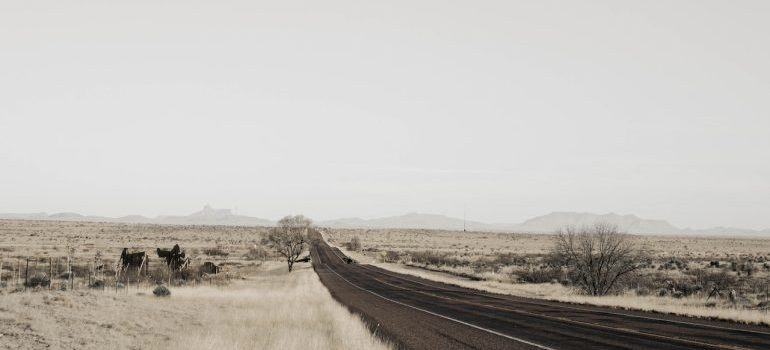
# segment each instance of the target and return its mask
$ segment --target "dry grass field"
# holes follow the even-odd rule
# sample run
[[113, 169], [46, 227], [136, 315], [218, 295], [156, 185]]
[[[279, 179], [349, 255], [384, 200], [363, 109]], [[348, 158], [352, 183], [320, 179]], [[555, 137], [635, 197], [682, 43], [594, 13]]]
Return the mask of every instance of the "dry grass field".
[[[548, 253], [553, 244], [553, 236], [544, 234], [503, 233], [450, 231], [442, 230], [386, 229], [367, 230], [363, 229], [334, 229], [328, 231], [330, 239], [340, 242], [347, 242], [354, 236], [360, 237], [366, 248], [375, 248], [382, 251], [392, 250], [401, 251], [429, 249], [440, 252], [446, 252], [469, 258], [492, 255], [498, 253], [511, 253], [531, 255]], [[770, 238], [746, 237], [692, 236], [650, 236], [634, 235], [632, 240], [650, 255], [662, 258], [673, 256], [696, 259], [713, 260], [726, 260], [732, 257], [770, 255]]]
[[200, 287], [179, 289], [172, 299], [181, 307], [197, 309], [198, 322], [206, 327], [195, 332], [177, 332], [171, 338], [170, 345], [164, 341], [148, 349], [327, 349], [386, 349], [390, 347], [371, 335], [359, 318], [333, 300], [309, 264], [302, 264], [289, 274], [284, 265], [276, 262], [269, 262], [270, 268], [243, 283], [225, 288]]
[[[767, 303], [770, 278], [770, 239], [746, 237], [737, 238], [715, 237], [632, 236], [633, 243], [642, 250], [647, 258], [646, 265], [624, 289], [612, 295], [597, 297], [588, 296], [561, 280], [562, 274], [546, 267], [546, 260], [554, 241], [554, 235], [442, 231], [438, 230], [382, 230], [328, 229], [323, 232], [327, 241], [340, 247], [361, 263], [369, 263], [397, 272], [414, 275], [433, 280], [493, 292], [529, 297], [703, 317], [712, 317], [749, 323], [770, 325]], [[703, 282], [703, 276], [724, 272], [735, 281], [730, 287], [737, 291], [737, 297], [732, 301], [726, 293], [709, 298], [709, 281]], [[348, 244], [355, 236], [361, 241], [361, 247], [357, 250]], [[719, 261], [720, 267], [710, 267], [711, 261]]]
[[[100, 250], [109, 264], [114, 262], [122, 247], [149, 251], [179, 243], [193, 259], [192, 269], [204, 261], [213, 261], [224, 266], [223, 276], [212, 279], [199, 279], [194, 283], [177, 279], [170, 288], [171, 297], [155, 297], [152, 292], [154, 285], [151, 281], [122, 285], [118, 288], [89, 288], [87, 279], [76, 275], [75, 282], [65, 289], [41, 287], [25, 289], [13, 281], [9, 263], [4, 264], [3, 286], [0, 290], [0, 349], [274, 349], [385, 349], [390, 347], [370, 333], [361, 319], [333, 300], [308, 263], [297, 263], [293, 273], [288, 273], [285, 264], [274, 260], [272, 255], [256, 258], [249, 255], [265, 229], [240, 227], [171, 226], [0, 220], [0, 255], [6, 263], [30, 256], [65, 259], [74, 246], [74, 261], [86, 263]], [[49, 266], [42, 264], [37, 270], [48, 271]]]

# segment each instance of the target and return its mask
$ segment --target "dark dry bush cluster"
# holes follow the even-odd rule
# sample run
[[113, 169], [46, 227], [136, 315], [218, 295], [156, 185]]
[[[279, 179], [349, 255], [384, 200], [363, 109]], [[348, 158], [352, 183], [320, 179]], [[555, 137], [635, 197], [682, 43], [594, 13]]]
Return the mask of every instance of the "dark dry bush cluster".
[[665, 273], [638, 274], [624, 282], [624, 288], [634, 289], [638, 295], [647, 295], [668, 296], [679, 298], [697, 295], [706, 297], [707, 299], [718, 298], [728, 298], [733, 302], [751, 305], [757, 301], [764, 300], [766, 291], [770, 287], [767, 280], [754, 278], [747, 275], [742, 276], [725, 268], [692, 268], [674, 277]]
[[[639, 269], [633, 273], [622, 277], [609, 293], [620, 293], [627, 290], [633, 290], [638, 295], [653, 295], [680, 298], [692, 296], [702, 296], [712, 299], [720, 298], [728, 299], [731, 291], [735, 291], [735, 303], [744, 302], [748, 305], [758, 301], [763, 301], [768, 287], [768, 280], [764, 278], [752, 278], [754, 272], [767, 267], [752, 261], [737, 261], [715, 264], [709, 262], [689, 261], [675, 257], [667, 258], [656, 264], [650, 257], [641, 257], [638, 264]], [[471, 267], [475, 275], [457, 274], [468, 278], [479, 279], [482, 272], [498, 272], [504, 267], [514, 267], [510, 274], [511, 280], [524, 283], [560, 283], [564, 285], [576, 285], [577, 278], [572, 270], [560, 265], [552, 254], [523, 256], [512, 253], [503, 253], [478, 259], [474, 261], [464, 260], [448, 252], [428, 251], [413, 251], [399, 252], [387, 250], [381, 255], [384, 262], [405, 262], [424, 266], [429, 269], [444, 267]]]
[[161, 297], [166, 297], [171, 295], [171, 293], [169, 289], [164, 286], [160, 285], [153, 290], [153, 294], [156, 296]]
[[40, 272], [38, 272], [31, 276], [30, 276], [28, 280], [25, 285], [27, 287], [48, 287], [50, 284], [50, 279], [46, 273]]
[[528, 283], [547, 283], [560, 282], [566, 284], [569, 282], [564, 279], [565, 273], [562, 268], [558, 267], [544, 265], [537, 267], [529, 267], [523, 270], [514, 272], [512, 277], [518, 281]]
[[442, 265], [455, 267], [460, 266], [467, 266], [471, 262], [459, 259], [446, 252], [426, 251], [416, 251], [414, 252], [407, 252], [407, 254], [412, 263], [437, 266], [442, 266]]
[[502, 266], [523, 266], [528, 264], [527, 259], [519, 255], [512, 253], [503, 253], [494, 255], [489, 261], [489, 264], [493, 265]]
[[398, 252], [390, 250], [387, 250], [383, 256], [383, 261], [393, 263], [398, 262], [401, 260], [401, 256]]
[[477, 280], [481, 278], [480, 275], [487, 272], [498, 273], [504, 268], [511, 266], [519, 268], [510, 275], [512, 280], [530, 283], [545, 283], [564, 280], [564, 272], [562, 268], [551, 263], [549, 256], [535, 255], [525, 257], [511, 253], [502, 253], [473, 260], [466, 260], [459, 258], [448, 252], [427, 251], [409, 251], [401, 253], [393, 251], [386, 251], [382, 258], [386, 262], [405, 262], [430, 268], [451, 267], [451, 268], [466, 267], [471, 268], [474, 274], [456, 273], [461, 276]]
[[688, 269], [688, 263], [685, 261], [681, 259], [677, 258], [671, 258], [665, 262], [658, 267], [659, 270], [684, 270]]
[[362, 250], [362, 244], [360, 239], [358, 236], [354, 236], [350, 241], [346, 243], [346, 248], [351, 251], [355, 251], [357, 252]]
[[209, 256], [220, 256], [224, 257], [229, 255], [229, 253], [223, 249], [219, 247], [215, 247], [211, 248], [205, 248], [201, 251], [205, 254]]

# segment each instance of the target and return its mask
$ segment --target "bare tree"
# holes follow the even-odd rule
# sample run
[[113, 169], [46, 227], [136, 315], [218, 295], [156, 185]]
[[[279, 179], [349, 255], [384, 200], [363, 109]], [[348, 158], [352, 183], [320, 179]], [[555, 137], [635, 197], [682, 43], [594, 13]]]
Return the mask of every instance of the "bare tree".
[[721, 296], [725, 293], [729, 293], [735, 286], [737, 282], [737, 278], [724, 270], [707, 273], [701, 280], [703, 285], [710, 289], [707, 299], [707, 302], [712, 297], [717, 296]]
[[263, 243], [280, 254], [285, 257], [288, 265], [289, 272], [292, 271], [294, 262], [304, 250], [308, 240], [308, 233], [311, 229], [312, 221], [302, 215], [287, 216], [279, 220], [277, 227], [271, 229], [265, 238]]
[[568, 267], [570, 279], [590, 295], [605, 295], [612, 291], [620, 279], [638, 269], [639, 253], [626, 234], [619, 233], [616, 226], [608, 224], [599, 223], [592, 226], [579, 228], [573, 227], [567, 227], [558, 233], [554, 250], [555, 255], [560, 262]]

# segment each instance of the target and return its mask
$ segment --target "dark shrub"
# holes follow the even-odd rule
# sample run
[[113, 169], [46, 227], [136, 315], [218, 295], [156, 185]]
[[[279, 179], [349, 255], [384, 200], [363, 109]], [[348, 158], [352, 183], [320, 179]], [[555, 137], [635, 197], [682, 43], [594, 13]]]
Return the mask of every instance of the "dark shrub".
[[546, 267], [536, 268], [531, 267], [526, 270], [521, 271], [517, 271], [513, 273], [518, 279], [520, 282], [533, 283], [549, 283], [555, 280], [560, 280], [563, 275], [561, 268], [550, 267]]
[[160, 285], [161, 286], [157, 286], [153, 291], [153, 294], [158, 297], [166, 297], [171, 295], [171, 293], [169, 289], [164, 286]]
[[443, 253], [432, 251], [423, 251], [419, 252], [411, 252], [411, 258], [412, 262], [420, 264], [440, 266], [442, 265], [453, 266], [461, 266], [468, 265], [468, 262], [459, 259], [451, 256], [449, 253]]
[[100, 289], [104, 287], [104, 282], [101, 280], [94, 280], [90, 286], [88, 287], [96, 289]]
[[390, 251], [386, 251], [385, 255], [383, 256], [383, 260], [386, 262], [398, 262], [400, 259], [400, 255], [398, 252], [388, 250]]
[[31, 276], [25, 284], [26, 287], [45, 287], [49, 286], [50, 282], [50, 279], [45, 273], [39, 272]]
[[348, 250], [351, 251], [357, 251], [355, 252], [361, 251], [362, 247], [362, 245], [359, 237], [358, 236], [354, 236], [351, 240], [351, 241], [346, 244]]

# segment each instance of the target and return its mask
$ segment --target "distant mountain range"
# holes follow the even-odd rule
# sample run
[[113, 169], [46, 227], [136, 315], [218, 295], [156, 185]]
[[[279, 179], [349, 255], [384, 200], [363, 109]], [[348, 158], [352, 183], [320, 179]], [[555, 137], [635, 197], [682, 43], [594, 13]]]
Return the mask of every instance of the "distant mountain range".
[[[698, 234], [721, 235], [729, 234], [750, 235], [770, 235], [770, 229], [756, 230], [726, 227], [717, 227], [697, 230], [676, 227], [666, 221], [640, 218], [634, 215], [600, 214], [569, 212], [554, 212], [549, 214], [533, 218], [520, 223], [504, 223], [494, 224], [472, 221], [435, 214], [410, 213], [404, 215], [370, 219], [354, 218], [345, 218], [316, 222], [318, 226], [337, 228], [360, 228], [379, 229], [390, 228], [458, 230], [503, 232], [542, 233], [554, 232], [566, 226], [581, 226], [601, 222], [617, 225], [622, 231], [638, 234]], [[276, 222], [271, 220], [234, 214], [228, 209], [215, 209], [207, 205], [201, 210], [186, 216], [160, 216], [153, 218], [136, 215], [119, 217], [85, 216], [75, 213], [58, 213], [49, 215], [42, 213], [0, 214], [0, 219], [50, 220], [167, 224], [200, 225], [274, 226]]]
[[318, 225], [337, 228], [367, 228], [374, 229], [393, 228], [457, 230], [503, 232], [542, 233], [553, 233], [566, 226], [580, 226], [589, 225], [600, 222], [617, 225], [621, 231], [637, 234], [698, 234], [721, 235], [729, 234], [752, 235], [770, 235], [770, 229], [758, 230], [724, 227], [717, 227], [699, 230], [695, 230], [688, 228], [679, 228], [663, 220], [654, 220], [640, 218], [634, 215], [600, 214], [569, 212], [554, 212], [549, 214], [533, 218], [520, 223], [500, 223], [494, 224], [475, 221], [468, 221], [443, 215], [412, 213], [404, 215], [371, 219], [347, 218], [318, 222]]
[[52, 220], [65, 221], [113, 222], [120, 223], [140, 223], [163, 224], [188, 225], [207, 225], [270, 226], [275, 225], [275, 222], [265, 219], [234, 214], [228, 209], [215, 209], [207, 205], [203, 209], [186, 216], [159, 216], [155, 218], [150, 218], [139, 215], [132, 215], [114, 218], [101, 216], [86, 216], [75, 213], [59, 213], [48, 215], [44, 213], [4, 214], [0, 214], [0, 219]]

